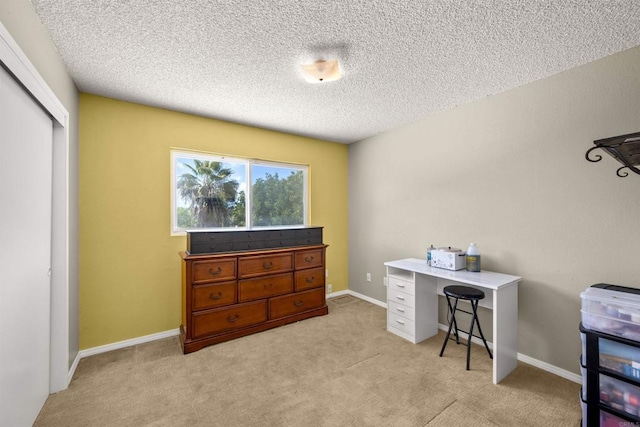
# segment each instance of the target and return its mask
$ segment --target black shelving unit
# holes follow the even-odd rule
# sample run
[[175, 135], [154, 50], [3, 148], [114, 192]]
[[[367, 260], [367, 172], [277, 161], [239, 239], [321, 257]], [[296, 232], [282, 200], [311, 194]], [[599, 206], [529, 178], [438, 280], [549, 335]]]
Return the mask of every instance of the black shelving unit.
[[[626, 402], [628, 406], [625, 410], [625, 400], [630, 400], [633, 394], [633, 400], [640, 399], [640, 370], [621, 369], [617, 366], [604, 366], [600, 359], [600, 340], [604, 339], [614, 343], [618, 343], [640, 350], [640, 342], [609, 334], [585, 328], [581, 322], [579, 331], [584, 334], [583, 350], [587, 354], [579, 360], [583, 368], [583, 389], [580, 397], [586, 405], [586, 413], [583, 411], [583, 426], [592, 427], [601, 426], [601, 417], [606, 418], [616, 417], [633, 425], [640, 425], [640, 415], [630, 413], [635, 411], [630, 408], [639, 406]], [[638, 394], [616, 390], [609, 391], [606, 387], [613, 382], [631, 390], [638, 387]], [[602, 425], [609, 425], [604, 421]]]

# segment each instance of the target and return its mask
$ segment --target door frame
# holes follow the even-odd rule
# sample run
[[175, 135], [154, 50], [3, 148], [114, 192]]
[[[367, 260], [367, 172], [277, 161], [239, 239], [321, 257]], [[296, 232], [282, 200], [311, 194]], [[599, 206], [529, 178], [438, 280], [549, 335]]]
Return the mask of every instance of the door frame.
[[[51, 283], [50, 375], [49, 382], [50, 394], [67, 388], [73, 372], [69, 359], [70, 325], [69, 321], [70, 309], [69, 280], [70, 266], [69, 262], [70, 244], [69, 209], [69, 113], [0, 21], [0, 65], [8, 71], [16, 79], [41, 107], [51, 115], [53, 124], [52, 226], [51, 247], [51, 266], [52, 270]], [[20, 343], [5, 343], [11, 345], [20, 345]]]

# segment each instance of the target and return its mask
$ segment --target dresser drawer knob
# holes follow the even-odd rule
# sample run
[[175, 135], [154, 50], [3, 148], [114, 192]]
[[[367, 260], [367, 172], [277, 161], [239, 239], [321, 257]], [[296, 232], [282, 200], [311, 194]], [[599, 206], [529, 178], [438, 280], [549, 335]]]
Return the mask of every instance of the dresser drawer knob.
[[315, 277], [313, 276], [311, 277], [307, 277], [306, 280], [307, 283], [313, 283], [315, 281]]
[[405, 323], [404, 321], [397, 319], [396, 318], [397, 323], [404, 325]]
[[218, 292], [216, 296], [214, 293], [210, 293], [209, 298], [212, 300], [216, 300], [221, 299], [223, 294], [220, 292]]
[[214, 271], [213, 268], [211, 268], [209, 269], [209, 273], [214, 276], [215, 276], [219, 275], [222, 271], [221, 267], [218, 267], [217, 270]]
[[233, 316], [229, 315], [227, 318], [227, 320], [229, 323], [233, 323], [237, 321], [238, 320], [240, 316], [237, 314], [236, 314]]
[[313, 256], [307, 256], [309, 257], [305, 257], [305, 262], [309, 263], [313, 262], [314, 258]]
[[406, 299], [404, 297], [400, 296], [396, 296], [397, 299], [404, 301]]
[[263, 268], [265, 269], [269, 269], [273, 267], [273, 263], [271, 262], [263, 262]]
[[299, 307], [303, 305], [304, 303], [303, 299], [298, 301], [294, 301], [294, 306]]

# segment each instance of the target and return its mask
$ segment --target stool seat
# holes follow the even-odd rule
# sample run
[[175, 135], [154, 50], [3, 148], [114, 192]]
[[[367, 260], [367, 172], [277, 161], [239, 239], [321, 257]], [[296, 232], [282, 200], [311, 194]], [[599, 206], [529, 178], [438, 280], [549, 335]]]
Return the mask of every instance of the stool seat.
[[[466, 345], [467, 351], [466, 370], [470, 370], [470, 359], [471, 339], [473, 335], [474, 326], [477, 325], [478, 331], [482, 340], [490, 358], [493, 358], [481, 328], [477, 315], [478, 304], [480, 300], [485, 299], [485, 293], [481, 290], [473, 287], [461, 285], [452, 285], [444, 287], [443, 292], [446, 297], [450, 315], [450, 319], [446, 336], [440, 352], [440, 357], [442, 357], [451, 335], [452, 329], [454, 330], [456, 344], [460, 344], [459, 335], [459, 331], [456, 316], [456, 312], [463, 312], [472, 315], [472, 317]], [[468, 300], [471, 306], [472, 312], [466, 311], [458, 308], [458, 300]], [[453, 300], [453, 305], [450, 301]]]
[[443, 293], [447, 296], [460, 299], [471, 300], [480, 300], [485, 298], [485, 294], [482, 290], [475, 288], [467, 286], [457, 285], [450, 285], [452, 286], [447, 286], [443, 289]]

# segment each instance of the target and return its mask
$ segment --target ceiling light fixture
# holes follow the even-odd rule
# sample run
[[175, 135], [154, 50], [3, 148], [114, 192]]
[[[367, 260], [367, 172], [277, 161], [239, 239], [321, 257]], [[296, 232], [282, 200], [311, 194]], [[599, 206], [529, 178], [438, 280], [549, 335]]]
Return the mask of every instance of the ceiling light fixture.
[[316, 60], [313, 64], [303, 65], [300, 66], [306, 80], [311, 83], [321, 83], [338, 80], [343, 76], [337, 59], [332, 60]]

